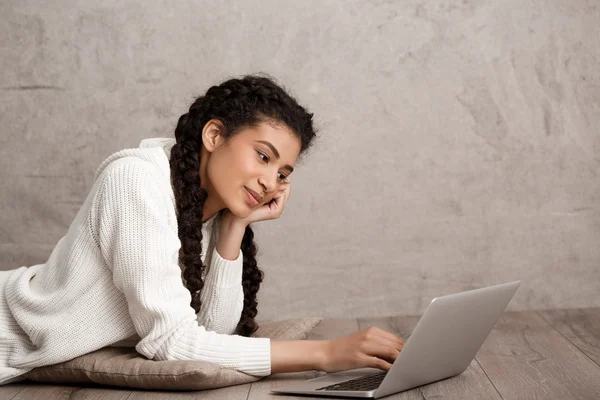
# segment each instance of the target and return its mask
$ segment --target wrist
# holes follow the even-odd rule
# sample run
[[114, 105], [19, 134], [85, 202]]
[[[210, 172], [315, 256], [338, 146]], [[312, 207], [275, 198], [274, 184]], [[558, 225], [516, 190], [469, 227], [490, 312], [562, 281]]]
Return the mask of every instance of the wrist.
[[229, 235], [239, 236], [243, 237], [247, 226], [245, 222], [238, 219], [232, 218], [227, 218], [226, 220], [222, 220], [220, 226], [220, 232]]
[[227, 209], [221, 216], [221, 229], [224, 229], [236, 231], [244, 231], [249, 224], [247, 221], [238, 218], [234, 215]]
[[317, 352], [316, 363], [315, 367], [319, 371], [326, 371], [329, 360], [330, 348], [331, 344], [331, 340], [322, 340], [318, 342], [320, 346]]
[[327, 367], [329, 350], [328, 343], [331, 341], [325, 340], [271, 340], [271, 374], [286, 372], [296, 372], [314, 370], [322, 371]]

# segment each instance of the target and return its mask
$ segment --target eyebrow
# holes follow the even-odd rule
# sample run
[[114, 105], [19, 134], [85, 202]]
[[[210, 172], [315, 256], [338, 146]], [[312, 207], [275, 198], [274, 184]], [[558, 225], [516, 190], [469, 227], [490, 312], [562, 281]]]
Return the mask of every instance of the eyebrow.
[[[280, 158], [280, 155], [276, 148], [268, 141], [260, 140], [256, 141], [269, 147], [279, 161]], [[294, 168], [288, 164], [286, 164], [283, 168], [289, 169], [290, 173], [294, 171]]]

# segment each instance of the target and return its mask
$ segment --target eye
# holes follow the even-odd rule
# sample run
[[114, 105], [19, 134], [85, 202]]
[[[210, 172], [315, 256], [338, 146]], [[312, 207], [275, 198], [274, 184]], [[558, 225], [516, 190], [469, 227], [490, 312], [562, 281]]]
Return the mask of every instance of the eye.
[[289, 176], [287, 176], [283, 174], [279, 173], [278, 175], [278, 179], [282, 182], [286, 182], [286, 181], [288, 177]]
[[269, 157], [263, 153], [259, 151], [257, 151], [257, 153], [263, 162], [267, 162], [269, 161]]

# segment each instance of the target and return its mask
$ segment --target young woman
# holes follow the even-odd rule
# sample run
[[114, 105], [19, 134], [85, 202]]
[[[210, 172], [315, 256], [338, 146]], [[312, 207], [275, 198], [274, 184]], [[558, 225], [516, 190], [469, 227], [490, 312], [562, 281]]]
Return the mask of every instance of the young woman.
[[153, 360], [206, 360], [256, 376], [316, 369], [331, 372], [363, 367], [374, 367], [388, 370], [405, 342], [399, 337], [373, 327], [330, 341], [272, 341], [267, 338], [248, 337], [258, 328], [254, 319], [257, 314], [256, 296], [264, 276], [255, 259], [257, 253], [251, 223], [279, 218], [291, 193], [291, 176], [299, 156], [309, 148], [315, 135], [311, 115], [269, 77], [248, 76], [213, 86], [179, 118], [174, 139], [152, 138], [143, 140], [138, 148], [122, 150], [105, 159], [96, 172], [94, 185], [66, 235], [58, 243], [46, 263], [0, 272], [0, 384], [23, 380], [22, 375], [36, 367], [62, 362], [107, 346], [134, 346], [139, 353]]

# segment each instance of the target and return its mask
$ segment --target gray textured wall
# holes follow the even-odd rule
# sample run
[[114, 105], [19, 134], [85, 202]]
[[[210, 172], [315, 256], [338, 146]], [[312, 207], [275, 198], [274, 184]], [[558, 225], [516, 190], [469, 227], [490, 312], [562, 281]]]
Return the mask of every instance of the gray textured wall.
[[90, 189], [95, 168], [112, 152], [137, 145], [144, 136], [171, 136], [176, 122], [195, 96], [228, 77], [255, 72], [268, 72], [291, 90], [314, 113], [322, 134], [318, 145], [294, 174], [292, 195], [282, 219], [257, 225], [261, 265], [267, 276], [259, 294], [259, 320], [308, 315], [349, 316], [421, 313], [433, 296], [516, 279], [524, 281], [510, 308], [519, 309], [600, 305], [600, 215], [597, 204], [600, 194], [600, 9], [595, 1], [499, 1], [305, 1], [284, 2], [134, 1], [127, 5], [114, 2], [3, 0], [0, 4], [1, 236], [2, 270], [44, 262], [71, 222]]

